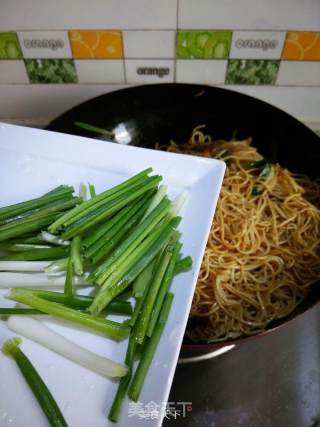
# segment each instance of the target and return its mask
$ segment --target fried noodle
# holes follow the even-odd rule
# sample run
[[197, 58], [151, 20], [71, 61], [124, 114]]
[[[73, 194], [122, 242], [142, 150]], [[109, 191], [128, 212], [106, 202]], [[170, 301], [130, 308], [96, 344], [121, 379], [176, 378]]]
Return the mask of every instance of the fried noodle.
[[224, 160], [227, 166], [219, 200], [204, 256], [191, 309], [191, 322], [186, 333], [191, 340], [211, 342], [220, 341], [258, 333], [266, 329], [270, 322], [287, 317], [306, 296], [310, 288], [320, 277], [320, 209], [320, 184], [302, 175], [294, 175], [278, 164], [267, 164], [251, 143], [250, 139], [239, 141], [212, 141], [210, 136], [204, 134], [202, 126], [195, 128], [190, 139], [186, 144], [180, 145], [171, 142], [166, 150], [180, 153], [206, 156]]

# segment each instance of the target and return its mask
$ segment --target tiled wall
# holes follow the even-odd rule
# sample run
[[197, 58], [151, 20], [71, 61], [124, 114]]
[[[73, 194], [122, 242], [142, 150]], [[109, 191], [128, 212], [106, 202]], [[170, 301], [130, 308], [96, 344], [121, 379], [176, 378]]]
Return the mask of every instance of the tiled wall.
[[320, 121], [320, 0], [109, 0], [14, 0], [0, 0], [0, 117], [9, 117], [13, 115], [34, 116], [38, 114], [55, 115], [70, 107], [95, 95], [129, 85], [146, 83], [184, 82], [220, 85], [257, 96], [296, 114]]
[[97, 84], [101, 83], [128, 84], [162, 82], [185, 82], [236, 85], [272, 85], [315, 86], [320, 85], [320, 32], [310, 31], [222, 30], [205, 29], [149, 30], [99, 30], [80, 29], [65, 31], [17, 31], [0, 32], [0, 83], [72, 83]]

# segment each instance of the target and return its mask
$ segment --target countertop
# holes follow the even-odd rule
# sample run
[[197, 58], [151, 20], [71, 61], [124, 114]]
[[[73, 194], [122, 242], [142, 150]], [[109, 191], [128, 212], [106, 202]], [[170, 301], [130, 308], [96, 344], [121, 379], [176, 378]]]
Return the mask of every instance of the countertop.
[[232, 427], [236, 426], [255, 427], [320, 427], [320, 305], [290, 322], [285, 326], [267, 335], [240, 345], [228, 352], [213, 359], [189, 364], [178, 365], [170, 395], [169, 402], [192, 402], [192, 411], [186, 411], [186, 417], [179, 415], [164, 420], [163, 427], [208, 427]]

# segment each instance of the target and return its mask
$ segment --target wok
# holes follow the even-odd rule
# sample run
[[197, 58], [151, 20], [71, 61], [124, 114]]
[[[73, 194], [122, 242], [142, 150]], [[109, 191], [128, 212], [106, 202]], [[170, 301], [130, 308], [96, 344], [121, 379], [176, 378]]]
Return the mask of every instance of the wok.
[[[76, 126], [74, 122], [84, 122], [113, 132], [115, 142], [153, 148], [156, 143], [167, 144], [171, 139], [178, 143], [184, 143], [190, 135], [193, 128], [201, 124], [206, 124], [206, 132], [216, 139], [230, 139], [236, 130], [238, 139], [252, 137], [254, 146], [270, 161], [279, 163], [293, 172], [306, 174], [313, 178], [319, 175], [320, 155], [320, 138], [303, 124], [285, 112], [256, 98], [225, 89], [195, 84], [156, 84], [125, 88], [92, 99], [73, 108], [51, 122], [46, 129], [105, 140], [109, 137]], [[183, 355], [193, 356], [206, 353], [221, 347], [244, 343], [283, 326], [318, 303], [320, 299], [320, 282], [314, 286], [306, 300], [287, 318], [271, 323], [265, 332], [256, 335], [209, 345], [205, 343], [193, 344], [185, 338], [182, 350]]]

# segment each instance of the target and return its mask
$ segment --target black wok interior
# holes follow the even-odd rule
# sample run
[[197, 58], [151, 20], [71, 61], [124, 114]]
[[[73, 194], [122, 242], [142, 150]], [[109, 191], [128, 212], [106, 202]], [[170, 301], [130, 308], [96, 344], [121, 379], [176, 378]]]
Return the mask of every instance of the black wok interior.
[[[189, 84], [159, 84], [131, 87], [106, 94], [88, 101], [70, 110], [53, 121], [46, 129], [67, 133], [101, 139], [107, 138], [78, 127], [73, 123], [77, 121], [88, 123], [98, 127], [117, 132], [122, 129], [126, 133], [131, 145], [154, 148], [155, 143], [168, 143], [171, 139], [178, 143], [183, 143], [188, 139], [193, 128], [201, 124], [206, 124], [206, 132], [216, 139], [230, 139], [236, 130], [237, 138], [253, 137], [253, 143], [263, 155], [273, 162], [277, 162], [294, 172], [303, 173], [313, 177], [319, 176], [320, 152], [320, 138], [299, 121], [281, 110], [255, 98], [220, 88]], [[320, 299], [319, 287], [315, 286], [308, 299], [293, 313], [292, 317], [312, 306]], [[268, 329], [278, 326], [277, 322]]]

